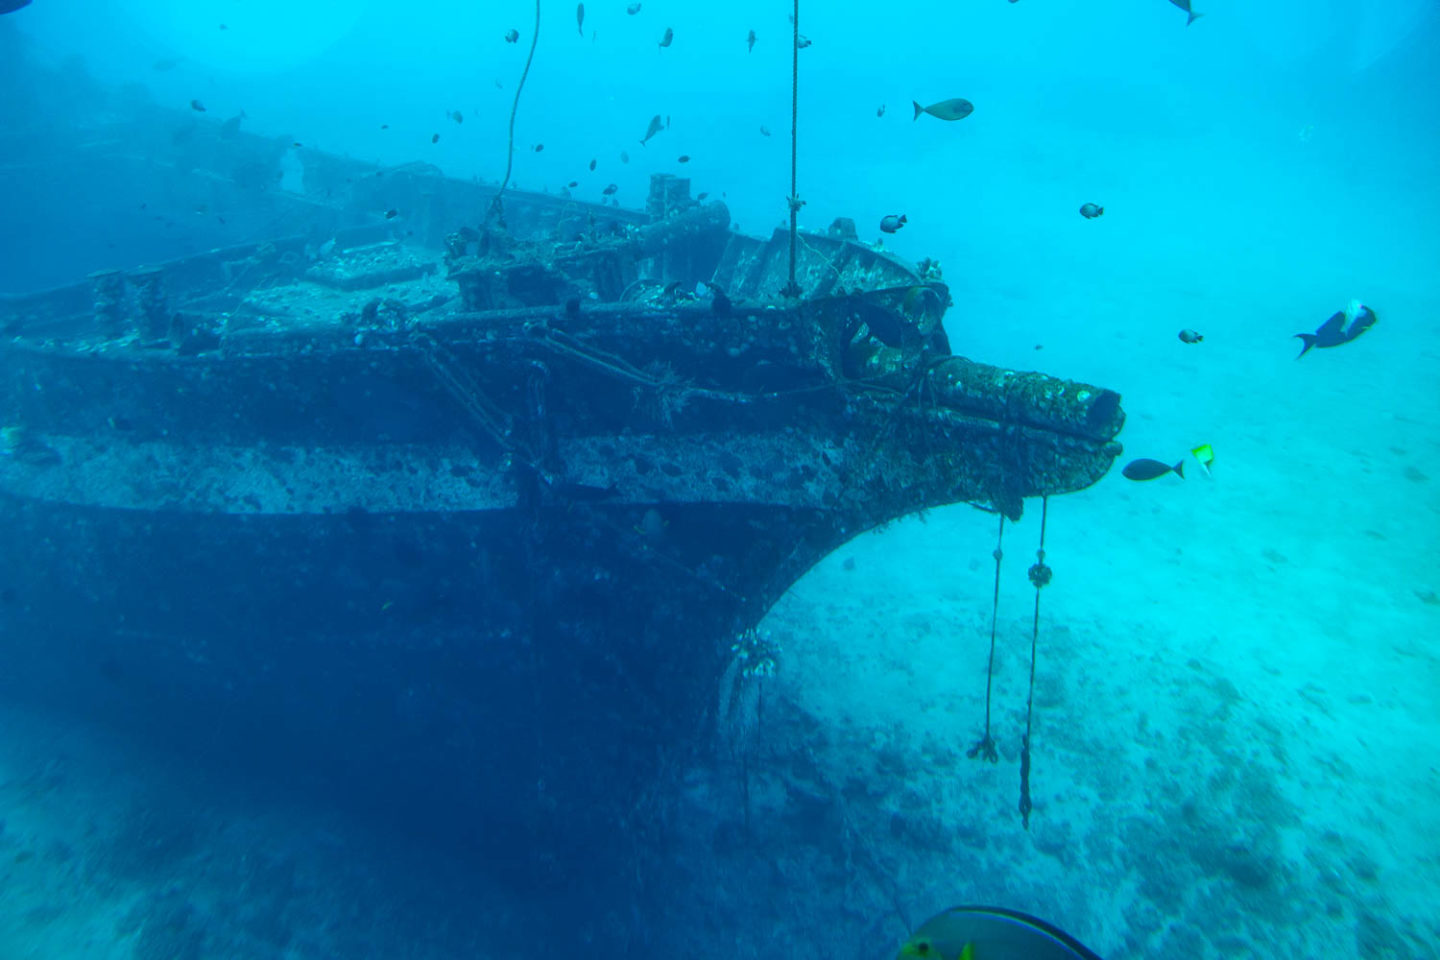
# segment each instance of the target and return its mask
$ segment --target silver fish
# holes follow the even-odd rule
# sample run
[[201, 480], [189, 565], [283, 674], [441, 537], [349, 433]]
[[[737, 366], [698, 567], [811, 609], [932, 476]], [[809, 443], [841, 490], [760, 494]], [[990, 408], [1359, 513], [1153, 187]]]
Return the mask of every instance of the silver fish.
[[953, 121], [962, 119], [970, 115], [973, 111], [973, 104], [968, 100], [961, 98], [953, 98], [923, 107], [917, 102], [913, 102], [914, 110], [914, 119], [918, 120], [921, 113], [928, 114], [942, 120]]

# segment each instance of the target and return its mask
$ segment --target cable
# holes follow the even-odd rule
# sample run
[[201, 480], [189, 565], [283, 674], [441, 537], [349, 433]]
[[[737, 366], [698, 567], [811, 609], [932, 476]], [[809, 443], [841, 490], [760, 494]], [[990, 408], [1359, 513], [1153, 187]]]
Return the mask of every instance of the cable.
[[540, 21], [540, 0], [536, 0], [535, 21], [529, 53], [513, 99], [509, 122], [506, 170], [501, 184], [493, 200], [488, 216], [496, 219], [502, 230], [505, 226], [501, 199], [510, 179], [513, 165], [514, 139], [514, 127], [519, 101], [533, 58], [537, 46]]
[[992, 763], [998, 762], [997, 747], [990, 730], [991, 708], [991, 699], [998, 616], [998, 604], [1000, 588], [1001, 563], [1003, 555], [1002, 545], [1005, 516], [1001, 513], [999, 519], [996, 548], [993, 552], [995, 568], [994, 591], [992, 601], [992, 618], [989, 659], [987, 669], [987, 678], [984, 733], [981, 739], [975, 743], [967, 753], [967, 757], [972, 758], [979, 756]]
[[789, 239], [789, 277], [787, 285], [781, 292], [786, 298], [799, 298], [801, 291], [796, 279], [797, 235], [798, 212], [803, 203], [798, 197], [797, 180], [798, 133], [798, 59], [800, 47], [799, 18], [799, 0], [794, 0], [792, 50], [792, 119], [791, 142], [791, 189], [788, 203], [790, 216]]
[[1032, 807], [1029, 785], [1029, 777], [1031, 761], [1030, 750], [1033, 710], [1033, 701], [1040, 608], [1040, 592], [1052, 579], [1053, 571], [1045, 562], [1044, 542], [1048, 509], [1048, 495], [1042, 497], [1042, 513], [1039, 546], [1037, 550], [1037, 562], [1029, 568], [1028, 575], [1036, 590], [1033, 622], [1029, 685], [1025, 734], [1022, 740], [1021, 759], [1021, 792], [1019, 806], [1024, 827], [1028, 831], [1029, 817]]

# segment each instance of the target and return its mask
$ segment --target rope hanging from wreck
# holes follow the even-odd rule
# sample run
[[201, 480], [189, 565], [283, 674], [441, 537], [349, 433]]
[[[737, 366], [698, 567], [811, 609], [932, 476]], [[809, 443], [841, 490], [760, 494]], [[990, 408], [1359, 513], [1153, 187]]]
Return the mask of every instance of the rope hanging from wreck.
[[1052, 580], [1053, 572], [1045, 562], [1044, 544], [1048, 509], [1048, 496], [1043, 496], [1039, 545], [1037, 551], [1037, 562], [1029, 568], [1028, 575], [1035, 588], [1035, 601], [1032, 628], [1029, 687], [1027, 698], [1026, 726], [1021, 749], [1021, 785], [1019, 807], [1024, 827], [1028, 832], [1030, 814], [1032, 807], [1029, 785], [1031, 758], [1030, 750], [1031, 742], [1036, 658], [1041, 590]]
[[535, 19], [530, 48], [513, 100], [509, 119], [506, 168], [502, 182], [492, 202], [487, 218], [493, 218], [503, 230], [505, 226], [502, 202], [502, 196], [512, 174], [514, 149], [514, 128], [519, 100], [531, 66], [538, 41], [540, 18], [540, 0], [536, 0], [535, 9]]
[[1003, 554], [1002, 545], [1005, 517], [1002, 512], [999, 516], [996, 547], [992, 554], [995, 562], [995, 572], [992, 603], [992, 618], [987, 676], [984, 732], [982, 738], [974, 744], [967, 753], [967, 757], [972, 758], [979, 756], [983, 759], [993, 763], [998, 762], [998, 754], [995, 742], [991, 734], [991, 703], [998, 618], [998, 605], [1000, 588], [1001, 564]]
[[799, 298], [801, 291], [796, 279], [797, 233], [798, 212], [803, 203], [798, 196], [797, 179], [798, 111], [798, 61], [801, 39], [799, 28], [799, 0], [794, 0], [792, 20], [793, 31], [792, 44], [792, 119], [791, 142], [791, 188], [788, 202], [790, 219], [789, 234], [789, 276], [788, 283], [781, 294], [788, 298]]

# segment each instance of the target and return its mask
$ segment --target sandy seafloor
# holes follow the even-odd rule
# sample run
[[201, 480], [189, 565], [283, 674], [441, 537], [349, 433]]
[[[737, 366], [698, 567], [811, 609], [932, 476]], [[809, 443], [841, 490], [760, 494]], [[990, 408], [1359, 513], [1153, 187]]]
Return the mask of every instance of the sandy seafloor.
[[[615, 919], [615, 930], [545, 930], [591, 955], [657, 956], [699, 914], [706, 934], [684, 943], [689, 957], [889, 956], [908, 923], [957, 902], [1004, 903], [1054, 919], [1110, 958], [1352, 957], [1384, 959], [1440, 957], [1440, 665], [1440, 293], [1422, 269], [1434, 246], [1400, 239], [1412, 210], [1344, 185], [1295, 187], [1280, 164], [1246, 196], [1202, 185], [1160, 210], [1155, 182], [1111, 182], [1105, 219], [1088, 224], [1068, 211], [1077, 190], [1064, 184], [1065, 234], [969, 242], [960, 216], [929, 233], [913, 210], [907, 256], [940, 255], [958, 301], [946, 322], [957, 354], [1077, 377], [1121, 390], [1129, 416], [1125, 455], [1178, 459], [1199, 442], [1215, 445], [1216, 471], [1136, 485], [1113, 473], [1093, 489], [1052, 499], [1046, 548], [1055, 579], [1041, 597], [1030, 832], [1021, 829], [1015, 807], [1033, 593], [1025, 577], [1038, 539], [1038, 503], [1006, 531], [993, 723], [1002, 761], [992, 766], [965, 757], [982, 719], [996, 518], [961, 505], [858, 537], [802, 580], [763, 625], [784, 648], [779, 674], [768, 687], [770, 726], [751, 737], [754, 816], [750, 840], [734, 840], [734, 769], [690, 771], [683, 790], [684, 855], [664, 915]], [[423, 957], [528, 955], [507, 933], [525, 925], [525, 907], [458, 864], [444, 865], [264, 786], [195, 780], [164, 757], [61, 720], [0, 705], [0, 958]], [[1312, 329], [1353, 295], [1376, 306], [1381, 323], [1357, 343], [1296, 360], [1293, 333]], [[1260, 195], [1289, 184], [1298, 195], [1255, 209]], [[1203, 344], [1180, 344], [1180, 327], [1202, 330]]]
[[[1133, 484], [1114, 474], [1091, 490], [1052, 499], [1046, 548], [1056, 578], [1042, 596], [1036, 693], [1032, 827], [1027, 835], [1017, 821], [1018, 755], [1033, 597], [1024, 572], [1035, 556], [1039, 510], [1006, 529], [993, 723], [1002, 761], [993, 766], [964, 757], [981, 724], [996, 518], [963, 506], [936, 511], [854, 540], [800, 582], [764, 624], [785, 651], [754, 766], [756, 841], [735, 852], [703, 838], [723, 836], [733, 771], [692, 771], [686, 791], [694, 847], [669, 915], [648, 921], [658, 939], [675, 917], [727, 898], [755, 911], [734, 880], [761, 869], [750, 890], [784, 889], [772, 918], [712, 917], [736, 938], [695, 952], [710, 956], [779, 956], [776, 936], [804, 936], [822, 916], [837, 956], [885, 956], [910, 922], [954, 902], [1005, 903], [1056, 919], [1109, 957], [1437, 956], [1440, 930], [1440, 573], [1436, 566], [1440, 419], [1421, 370], [1439, 360], [1432, 340], [1405, 337], [1405, 316], [1426, 317], [1427, 305], [1398, 294], [1369, 339], [1295, 363], [1283, 334], [1263, 359], [1224, 341], [1245, 319], [1210, 325], [1202, 350], [1165, 347], [1162, 360], [1118, 383], [1127, 392], [1129, 453], [1172, 456], [1194, 441], [1216, 445], [1215, 475]], [[7, 707], [0, 716], [0, 957], [125, 957], [522, 956], [491, 938], [525, 910], [459, 864], [444, 866], [277, 792], [200, 782], [135, 744]], [[799, 758], [812, 784], [852, 785], [841, 819], [796, 814]], [[1147, 336], [1115, 336], [1108, 361], [1118, 372], [1153, 348]], [[646, 955], [632, 928], [623, 935], [575, 932]], [[847, 851], [831, 873], [807, 865], [835, 842]], [[1057, 296], [1047, 310], [1081, 309]]]

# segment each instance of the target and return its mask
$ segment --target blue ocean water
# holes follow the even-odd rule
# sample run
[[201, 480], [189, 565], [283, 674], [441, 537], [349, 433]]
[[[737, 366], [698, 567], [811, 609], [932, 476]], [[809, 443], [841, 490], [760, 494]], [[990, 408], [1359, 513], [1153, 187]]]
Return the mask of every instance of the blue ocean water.
[[[535, 649], [524, 641], [454, 656], [433, 631], [468, 608], [459, 534], [440, 525], [408, 538], [375, 513], [348, 518], [373, 552], [357, 557], [316, 539], [295, 570], [339, 570], [378, 593], [361, 612], [275, 576], [263, 551], [242, 564], [213, 526], [94, 510], [51, 539], [32, 537], [35, 507], [7, 487], [6, 569], [45, 573], [43, 595], [16, 574], [0, 609], [0, 957], [498, 957], [561, 948], [617, 956], [890, 955], [927, 918], [957, 903], [990, 904], [1045, 918], [1105, 957], [1440, 956], [1440, 497], [1440, 287], [1439, 16], [1421, 0], [1195, 1], [1196, 21], [1169, 0], [800, 3], [798, 76], [792, 76], [792, 3], [586, 2], [541, 1], [535, 52], [515, 109], [512, 187], [643, 209], [652, 174], [680, 174], [726, 206], [738, 231], [765, 237], [789, 218], [792, 81], [798, 85], [797, 178], [802, 228], [853, 217], [861, 238], [909, 260], [938, 259], [954, 300], [944, 320], [954, 354], [1118, 390], [1127, 413], [1123, 456], [1097, 485], [1048, 500], [1044, 549], [1055, 578], [1039, 595], [1025, 575], [1041, 542], [1039, 501], [1006, 527], [997, 589], [996, 517], [961, 503], [854, 537], [804, 575], [745, 640], [776, 657], [774, 675], [720, 681], [714, 739], [659, 757], [665, 714], [595, 750], [592, 791], [617, 800], [591, 819], [566, 811], [536, 758], [628, 689], [596, 687], [582, 703], [438, 698]], [[506, 172], [510, 115], [537, 23], [531, 2], [37, 1], [0, 17], [0, 294], [32, 293], [299, 229], [259, 198], [317, 170], [319, 154], [494, 183]], [[196, 202], [179, 165], [147, 173], [145, 164], [236, 117], [239, 130], [285, 147], [272, 167], [226, 173], [255, 179], [254, 203]], [[1379, 317], [1362, 338], [1297, 358], [1300, 340], [1356, 299]], [[11, 353], [7, 396], [88, 397], [118, 387], [70, 373], [31, 382]], [[132, 558], [182, 553], [212, 543], [213, 566], [142, 577]], [[995, 764], [966, 755], [982, 732], [993, 614]], [[167, 628], [81, 621], [66, 612], [131, 603]], [[1185, 479], [1125, 480], [1119, 468], [1136, 457], [1186, 463]], [[257, 446], [291, 444], [307, 427], [276, 402]], [[1016, 811], [1027, 701], [1032, 705], [1029, 827]], [[150, 142], [114, 133], [137, 110], [173, 111]], [[204, 611], [249, 609], [271, 629], [241, 638]], [[951, 123], [913, 110], [958, 96], [975, 112]], [[393, 405], [395, 432], [413, 427], [401, 395], [335, 401]], [[201, 482], [157, 467], [156, 485]], [[654, 651], [684, 644], [683, 635], [646, 638]]]

